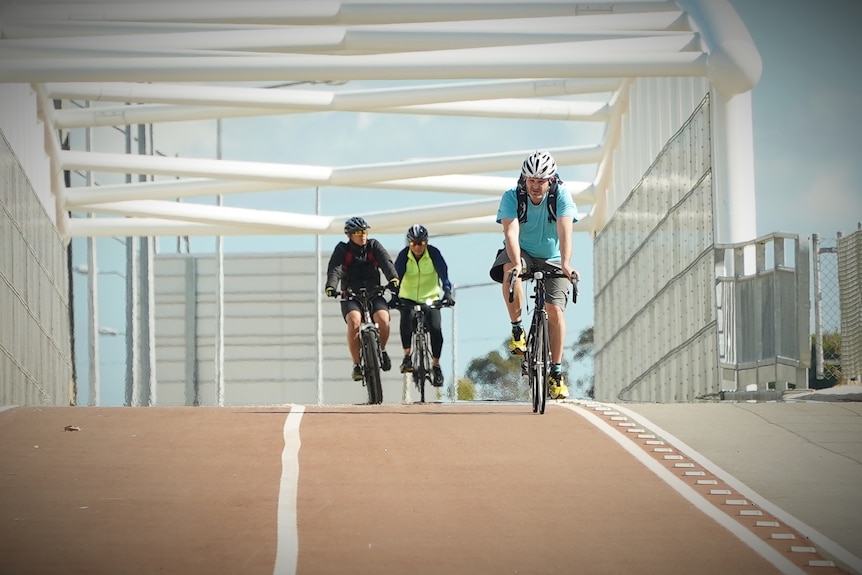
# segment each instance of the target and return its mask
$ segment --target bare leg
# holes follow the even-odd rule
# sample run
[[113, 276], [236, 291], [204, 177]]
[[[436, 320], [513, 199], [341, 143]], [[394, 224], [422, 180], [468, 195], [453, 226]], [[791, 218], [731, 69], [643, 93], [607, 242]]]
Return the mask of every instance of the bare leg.
[[360, 361], [359, 338], [359, 328], [361, 321], [361, 315], [359, 311], [354, 310], [349, 312], [345, 317], [345, 320], [347, 324], [347, 337], [348, 347], [354, 364], [358, 364]]
[[551, 358], [554, 363], [561, 363], [562, 359], [566, 327], [565, 323], [564, 310], [556, 305], [550, 303], [546, 303], [545, 308], [548, 314], [549, 333]]
[[373, 316], [375, 323], [377, 323], [380, 335], [381, 343], [381, 350], [385, 350], [390, 334], [390, 315], [388, 310], [378, 310]]

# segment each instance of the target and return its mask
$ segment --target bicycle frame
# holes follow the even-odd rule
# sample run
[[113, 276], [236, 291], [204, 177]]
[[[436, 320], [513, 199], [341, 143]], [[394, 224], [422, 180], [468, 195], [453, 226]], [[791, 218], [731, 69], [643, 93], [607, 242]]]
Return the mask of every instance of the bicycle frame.
[[414, 312], [415, 323], [411, 337], [411, 357], [413, 365], [412, 377], [415, 385], [420, 394], [420, 401], [424, 404], [426, 384], [432, 382], [433, 374], [430, 334], [425, 324], [425, 315], [426, 309], [440, 309], [446, 306], [439, 300], [423, 304], [414, 304], [412, 308]]
[[[526, 374], [531, 392], [532, 405], [534, 413], [544, 414], [548, 395], [548, 380], [551, 364], [550, 344], [547, 311], [545, 307], [545, 279], [556, 277], [565, 277], [561, 270], [553, 269], [537, 269], [522, 272], [518, 277], [523, 281], [534, 280], [533, 293], [530, 297], [534, 300], [535, 305], [526, 342], [526, 351], [522, 365], [522, 374]], [[509, 278], [509, 301], [513, 301], [514, 291], [515, 270], [513, 268]], [[573, 283], [573, 302], [576, 303], [578, 294], [577, 279]]]
[[369, 404], [380, 404], [383, 400], [381, 370], [382, 359], [379, 328], [373, 320], [371, 312], [371, 303], [374, 298], [383, 294], [386, 289], [385, 285], [369, 290], [362, 288], [357, 292], [347, 289], [341, 299], [357, 301], [360, 305], [362, 320], [359, 327], [360, 351], [360, 363], [363, 373], [363, 384], [367, 390]]

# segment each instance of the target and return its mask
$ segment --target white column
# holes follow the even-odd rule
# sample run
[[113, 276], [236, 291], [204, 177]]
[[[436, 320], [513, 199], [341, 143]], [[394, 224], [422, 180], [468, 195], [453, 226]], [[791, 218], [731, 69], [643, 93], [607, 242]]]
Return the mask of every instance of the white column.
[[716, 220], [715, 225], [716, 243], [736, 243], [756, 239], [756, 213], [754, 153], [751, 91], [728, 97], [713, 88], [711, 96], [712, 102], [714, 179]]

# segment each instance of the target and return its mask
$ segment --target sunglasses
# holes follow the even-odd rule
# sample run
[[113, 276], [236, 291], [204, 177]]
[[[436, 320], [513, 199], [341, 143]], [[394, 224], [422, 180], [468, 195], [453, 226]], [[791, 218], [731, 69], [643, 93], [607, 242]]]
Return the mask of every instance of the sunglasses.
[[356, 236], [361, 236], [367, 234], [367, 231], [363, 230], [364, 231], [355, 231], [351, 232], [351, 235]]
[[427, 241], [410, 241], [409, 243], [411, 247], [419, 246], [423, 246], [427, 244]]

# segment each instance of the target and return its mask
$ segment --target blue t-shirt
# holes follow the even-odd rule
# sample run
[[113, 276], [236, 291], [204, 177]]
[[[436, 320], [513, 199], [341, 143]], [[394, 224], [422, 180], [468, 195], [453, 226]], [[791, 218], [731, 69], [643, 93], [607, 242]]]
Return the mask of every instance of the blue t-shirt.
[[[521, 249], [533, 257], [558, 261], [560, 257], [560, 244], [555, 221], [548, 222], [549, 213], [547, 207], [548, 193], [539, 204], [535, 206], [528, 196], [527, 203], [527, 221], [520, 224], [519, 241]], [[506, 191], [501, 198], [496, 218], [497, 224], [507, 218], [517, 219], [517, 202], [516, 187]], [[557, 193], [557, 217], [570, 216], [577, 222], [577, 208], [569, 193], [564, 186], [559, 186]]]

